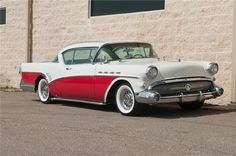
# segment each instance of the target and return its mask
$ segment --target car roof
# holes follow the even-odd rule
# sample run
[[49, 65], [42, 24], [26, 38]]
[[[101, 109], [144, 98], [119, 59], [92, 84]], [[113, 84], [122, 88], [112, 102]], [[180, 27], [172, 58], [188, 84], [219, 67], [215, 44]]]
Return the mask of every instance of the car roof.
[[131, 41], [120, 41], [116, 42], [106, 41], [107, 42], [99, 41], [89, 41], [87, 42], [79, 42], [68, 45], [62, 49], [60, 53], [61, 53], [67, 50], [75, 48], [90, 47], [101, 47], [106, 44], [112, 44], [127, 43], [143, 43], [150, 44], [145, 42]]

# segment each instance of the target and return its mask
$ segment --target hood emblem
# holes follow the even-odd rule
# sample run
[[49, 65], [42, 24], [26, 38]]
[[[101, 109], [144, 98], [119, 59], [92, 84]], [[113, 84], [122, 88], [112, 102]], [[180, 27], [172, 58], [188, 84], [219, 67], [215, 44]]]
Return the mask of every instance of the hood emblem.
[[186, 91], [190, 91], [191, 89], [191, 85], [190, 84], [186, 84], [185, 87]]

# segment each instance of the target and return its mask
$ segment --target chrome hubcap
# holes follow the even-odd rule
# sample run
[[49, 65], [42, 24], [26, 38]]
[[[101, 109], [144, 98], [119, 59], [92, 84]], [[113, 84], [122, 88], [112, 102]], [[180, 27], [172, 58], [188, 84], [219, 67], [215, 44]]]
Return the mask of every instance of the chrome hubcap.
[[41, 81], [40, 89], [40, 93], [43, 99], [47, 99], [49, 95], [49, 92], [48, 85], [44, 80], [42, 83]]
[[121, 92], [120, 97], [121, 105], [125, 110], [129, 110], [132, 106], [134, 101], [133, 96], [133, 94], [129, 91], [131, 90], [125, 89]]

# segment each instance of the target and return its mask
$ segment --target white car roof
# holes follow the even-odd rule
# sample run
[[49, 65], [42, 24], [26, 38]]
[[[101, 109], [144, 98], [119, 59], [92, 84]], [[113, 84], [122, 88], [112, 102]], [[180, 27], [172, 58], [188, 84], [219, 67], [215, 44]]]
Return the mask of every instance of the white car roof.
[[83, 42], [75, 43], [69, 45], [62, 49], [60, 53], [61, 53], [69, 49], [77, 48], [82, 47], [100, 47], [104, 45], [104, 44], [108, 44], [123, 43], [144, 43], [146, 42], [131, 41], [126, 41], [114, 42], [110, 42], [106, 41], [108, 42], [96, 41], [91, 41], [87, 42]]

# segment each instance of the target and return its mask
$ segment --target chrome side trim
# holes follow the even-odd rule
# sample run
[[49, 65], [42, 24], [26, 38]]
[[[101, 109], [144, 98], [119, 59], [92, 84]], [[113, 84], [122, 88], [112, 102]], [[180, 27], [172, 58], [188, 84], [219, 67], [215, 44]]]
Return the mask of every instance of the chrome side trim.
[[53, 80], [49, 82], [49, 85], [55, 81], [57, 81], [63, 79], [71, 78], [80, 77], [111, 77], [109, 76], [120, 78], [131, 78], [138, 79], [141, 77], [132, 76], [131, 74], [131, 76], [117, 75], [100, 75], [96, 74], [98, 75], [82, 75], [70, 76], [62, 77], [54, 79]]
[[93, 102], [93, 101], [79, 100], [70, 99], [60, 98], [52, 98], [52, 100], [66, 101], [74, 102], [87, 103], [97, 105], [107, 105], [105, 103]]

